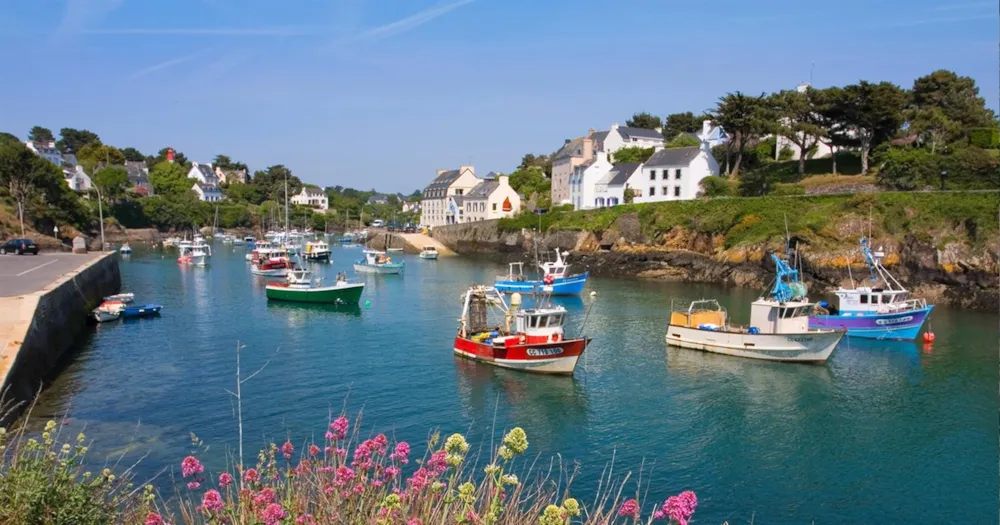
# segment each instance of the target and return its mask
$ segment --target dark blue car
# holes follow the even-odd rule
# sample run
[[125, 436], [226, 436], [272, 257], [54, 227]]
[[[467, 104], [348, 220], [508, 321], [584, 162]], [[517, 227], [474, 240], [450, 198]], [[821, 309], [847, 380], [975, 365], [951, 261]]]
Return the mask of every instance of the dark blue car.
[[20, 239], [12, 239], [7, 241], [2, 245], [0, 245], [0, 255], [4, 255], [10, 253], [15, 253], [19, 255], [30, 253], [37, 255], [39, 250], [37, 245], [33, 240], [22, 238]]

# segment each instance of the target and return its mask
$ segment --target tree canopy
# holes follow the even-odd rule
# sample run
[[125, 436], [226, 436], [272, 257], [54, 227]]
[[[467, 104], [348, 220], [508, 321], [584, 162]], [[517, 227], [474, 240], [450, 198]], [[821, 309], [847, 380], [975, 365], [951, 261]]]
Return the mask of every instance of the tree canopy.
[[56, 142], [56, 146], [62, 153], [77, 153], [85, 146], [92, 143], [99, 143], [101, 142], [97, 134], [87, 130], [79, 130], [72, 128], [62, 128], [60, 131], [60, 140]]
[[648, 129], [658, 129], [664, 127], [661, 118], [646, 112], [641, 112], [639, 113], [635, 113], [631, 118], [626, 121], [626, 125], [629, 127]]
[[769, 119], [773, 122], [772, 132], [786, 138], [798, 146], [800, 151], [798, 169], [800, 175], [805, 173], [806, 153], [816, 145], [821, 137], [827, 133], [822, 120], [823, 102], [818, 90], [808, 88], [803, 92], [796, 90], [785, 90], [773, 94], [767, 99], [768, 109], [773, 112], [773, 118]]
[[613, 153], [612, 163], [615, 164], [626, 162], [632, 163], [639, 162], [646, 162], [656, 149], [652, 147], [648, 148], [644, 148], [636, 146], [622, 148]]
[[682, 133], [691, 133], [701, 131], [704, 120], [710, 120], [713, 118], [709, 115], [695, 115], [691, 112], [683, 112], [668, 115], [663, 128], [663, 136], [669, 138], [673, 138]]
[[[146, 158], [147, 164], [149, 166], [154, 166], [162, 162], [167, 161], [167, 153], [170, 148], [168, 147], [164, 147], [159, 150], [156, 156], [150, 156]], [[174, 162], [188, 168], [190, 164], [186, 156], [181, 152], [174, 150]]]
[[268, 200], [273, 200], [277, 202], [283, 202], [285, 198], [285, 182], [286, 176], [288, 183], [288, 193], [289, 197], [294, 195], [300, 192], [303, 185], [301, 180], [296, 176], [285, 166], [279, 164], [268, 167], [266, 170], [259, 170], [254, 173], [252, 182], [259, 187], [262, 195]]
[[537, 167], [541, 169], [547, 177], [551, 177], [552, 171], [552, 162], [551, 155], [545, 155], [543, 154], [537, 155], [529, 153], [523, 156], [520, 165], [515, 169], [520, 170], [525, 170], [532, 167]]
[[163, 196], [185, 196], [190, 194], [196, 180], [187, 177], [188, 170], [179, 164], [163, 161], [152, 167], [148, 177], [153, 187], [156, 194]]
[[131, 147], [127, 147], [121, 150], [121, 151], [126, 161], [139, 162], [146, 160], [145, 156], [135, 148]]
[[105, 199], [109, 202], [116, 200], [122, 197], [129, 186], [129, 181], [127, 172], [124, 168], [113, 166], [102, 169], [95, 174], [92, 178], [93, 183], [101, 190], [101, 197]]
[[46, 143], [55, 141], [54, 135], [50, 129], [40, 126], [33, 126], [29, 132], [28, 140], [33, 141]]
[[122, 152], [113, 146], [105, 145], [98, 142], [91, 142], [80, 149], [76, 154], [77, 159], [87, 172], [92, 174], [100, 163], [106, 166], [123, 165], [126, 159]]
[[738, 91], [721, 97], [717, 106], [714, 120], [724, 127], [737, 144], [737, 157], [731, 173], [734, 175], [738, 175], [748, 144], [757, 139], [766, 132], [770, 124], [767, 119], [763, 93], [759, 97], [749, 96]]
[[701, 140], [691, 136], [687, 133], [679, 133], [665, 145], [667, 148], [696, 147], [701, 145]]

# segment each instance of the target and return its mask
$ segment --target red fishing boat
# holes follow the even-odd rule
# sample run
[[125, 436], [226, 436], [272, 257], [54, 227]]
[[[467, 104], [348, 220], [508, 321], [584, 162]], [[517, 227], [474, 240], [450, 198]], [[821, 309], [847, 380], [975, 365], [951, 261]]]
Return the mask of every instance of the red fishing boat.
[[[520, 294], [512, 294], [509, 307], [502, 293], [492, 287], [474, 286], [463, 295], [464, 306], [459, 328], [454, 344], [454, 352], [458, 355], [501, 367], [539, 373], [571, 375], [580, 357], [590, 342], [588, 338], [565, 338], [563, 326], [567, 312], [564, 307], [549, 305], [520, 310]], [[489, 318], [491, 308], [503, 319], [491, 325]]]

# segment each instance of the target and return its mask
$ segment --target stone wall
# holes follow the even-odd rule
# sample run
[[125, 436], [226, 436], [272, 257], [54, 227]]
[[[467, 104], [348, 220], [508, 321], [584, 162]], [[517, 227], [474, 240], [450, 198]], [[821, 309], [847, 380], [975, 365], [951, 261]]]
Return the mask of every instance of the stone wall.
[[86, 327], [89, 312], [100, 303], [103, 297], [120, 291], [121, 279], [117, 254], [110, 253], [63, 277], [37, 292], [12, 299], [4, 306], [10, 306], [12, 315], [20, 318], [3, 352], [3, 362], [0, 366], [0, 378], [5, 406], [17, 405], [16, 409], [0, 416], [0, 425], [19, 415], [40, 389], [65, 362]]

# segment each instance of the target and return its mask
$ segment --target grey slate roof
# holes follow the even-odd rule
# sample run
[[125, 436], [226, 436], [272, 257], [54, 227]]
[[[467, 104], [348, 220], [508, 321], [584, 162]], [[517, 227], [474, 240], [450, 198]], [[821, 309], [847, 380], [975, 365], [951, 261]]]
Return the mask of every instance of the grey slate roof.
[[553, 160], [557, 160], [574, 156], [582, 156], [583, 137], [572, 139], [564, 144], [553, 156]]
[[142, 161], [135, 162], [131, 161], [126, 161], [125, 168], [127, 172], [130, 183], [131, 181], [134, 185], [148, 183], [148, 176], [147, 178], [148, 171], [146, 168], [146, 163]]
[[460, 170], [449, 170], [451, 171], [446, 171], [436, 177], [425, 189], [422, 194], [422, 198], [439, 198], [443, 197], [448, 188], [460, 175]]
[[221, 193], [218, 187], [214, 185], [210, 184], [206, 184], [199, 182], [194, 183], [205, 193]]
[[655, 130], [622, 126], [619, 126], [617, 129], [622, 136], [626, 138], [632, 138], [630, 137], [658, 140], [663, 140], [663, 135]]
[[503, 174], [494, 171], [490, 171], [484, 178], [483, 176], [483, 180], [495, 180], [500, 176]]
[[488, 180], [480, 183], [467, 193], [464, 197], [471, 199], [485, 199], [499, 187], [499, 183], [491, 180]]
[[604, 150], [604, 143], [610, 131], [598, 131], [590, 135], [590, 138], [595, 141], [595, 150]]
[[457, 206], [461, 208], [462, 207], [464, 203], [465, 197], [464, 195], [453, 195], [449, 198], [453, 199], [456, 205]]
[[681, 148], [672, 148], [664, 149], [653, 154], [645, 163], [645, 167], [657, 167], [661, 166], [672, 167], [686, 167], [702, 151], [697, 147], [685, 147]]
[[78, 160], [75, 154], [67, 153], [62, 155], [63, 162], [69, 165], [74, 166], [78, 164]]
[[206, 164], [202, 164], [198, 163], [197, 168], [205, 178], [207, 180], [213, 180], [217, 177], [210, 165]]
[[305, 194], [310, 197], [321, 197], [325, 195], [325, 192], [319, 188], [313, 187], [304, 186]]
[[618, 163], [609, 173], [610, 178], [607, 183], [609, 185], [624, 185], [628, 178], [636, 172], [643, 164], [641, 163]]

